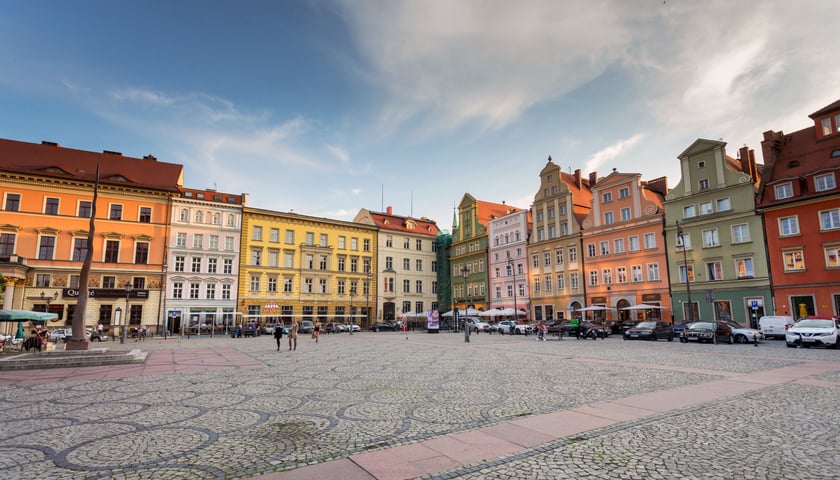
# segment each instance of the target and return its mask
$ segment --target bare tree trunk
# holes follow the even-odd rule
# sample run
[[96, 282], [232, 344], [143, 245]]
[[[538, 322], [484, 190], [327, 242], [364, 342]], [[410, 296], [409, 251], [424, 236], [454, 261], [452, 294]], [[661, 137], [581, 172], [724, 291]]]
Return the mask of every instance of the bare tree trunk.
[[99, 165], [97, 165], [96, 176], [90, 214], [89, 229], [86, 254], [84, 260], [79, 279], [79, 294], [77, 303], [72, 320], [72, 337], [66, 342], [65, 350], [88, 350], [90, 345], [85, 333], [85, 314], [89, 293], [89, 288], [88, 284], [93, 254], [95, 229], [95, 222], [99, 183]]

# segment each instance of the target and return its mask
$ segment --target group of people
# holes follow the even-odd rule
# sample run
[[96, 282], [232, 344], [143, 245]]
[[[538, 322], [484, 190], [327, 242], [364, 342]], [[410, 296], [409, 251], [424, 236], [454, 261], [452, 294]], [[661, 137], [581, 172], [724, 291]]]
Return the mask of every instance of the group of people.
[[44, 327], [36, 327], [31, 330], [31, 334], [23, 342], [22, 346], [27, 352], [31, 349], [37, 351], [41, 351], [48, 343], [49, 330]]
[[[297, 320], [293, 319], [291, 324], [288, 328], [288, 335], [289, 351], [296, 350], [297, 344], [299, 325]], [[281, 340], [284, 333], [284, 328], [280, 325], [278, 325], [274, 330], [274, 336], [277, 346], [277, 351], [279, 351], [281, 346]], [[317, 344], [320, 337], [321, 323], [316, 321], [311, 336]]]

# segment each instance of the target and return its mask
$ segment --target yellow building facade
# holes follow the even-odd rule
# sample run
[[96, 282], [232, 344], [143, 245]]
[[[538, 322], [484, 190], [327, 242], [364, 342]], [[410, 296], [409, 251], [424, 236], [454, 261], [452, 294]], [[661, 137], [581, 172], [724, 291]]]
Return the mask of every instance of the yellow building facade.
[[347, 323], [352, 322], [366, 329], [376, 317], [376, 291], [377, 227], [337, 220], [244, 207], [241, 234], [239, 298], [238, 309], [245, 321], [267, 323], [282, 321], [288, 324], [292, 319], [313, 321]]

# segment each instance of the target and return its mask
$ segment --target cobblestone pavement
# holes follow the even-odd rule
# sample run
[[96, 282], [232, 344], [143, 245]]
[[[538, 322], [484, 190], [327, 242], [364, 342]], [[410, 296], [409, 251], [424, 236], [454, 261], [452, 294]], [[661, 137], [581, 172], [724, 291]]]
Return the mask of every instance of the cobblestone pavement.
[[[0, 391], [0, 479], [203, 479], [248, 478], [431, 439], [516, 420], [652, 392], [659, 392], [806, 363], [830, 364], [827, 373], [796, 382], [773, 385], [736, 396], [554, 440], [513, 455], [487, 455], [490, 460], [431, 475], [426, 478], [834, 478], [840, 465], [839, 435], [840, 351], [777, 348], [770, 345], [685, 345], [678, 342], [625, 342], [618, 338], [595, 341], [534, 341], [532, 337], [473, 335], [468, 345], [459, 334], [388, 333], [323, 335], [319, 344], [302, 335], [297, 351], [276, 350], [272, 337], [147, 341], [139, 346], [150, 353], [150, 361], [175, 355], [189, 360], [191, 350], [237, 351], [249, 360], [242, 369], [220, 364], [196, 373], [158, 373], [125, 366], [126, 378], [113, 378], [114, 367], [99, 367], [103, 377], [88, 372], [83, 379], [57, 378], [55, 372], [29, 371], [30, 379], [49, 378], [47, 383], [6, 384]], [[138, 348], [136, 343], [108, 348]]]

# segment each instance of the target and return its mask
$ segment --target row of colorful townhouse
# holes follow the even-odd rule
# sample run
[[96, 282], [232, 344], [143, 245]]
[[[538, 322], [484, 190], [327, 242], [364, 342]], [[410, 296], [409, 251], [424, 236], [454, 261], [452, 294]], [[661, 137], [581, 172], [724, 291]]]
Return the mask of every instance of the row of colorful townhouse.
[[[101, 153], [69, 149], [52, 142], [37, 144], [0, 139], [0, 196], [2, 200], [0, 227], [0, 272], [4, 289], [2, 308], [48, 311], [59, 316], [51, 327], [70, 325], [78, 302], [82, 266], [90, 247], [92, 258], [84, 320], [87, 327], [99, 326], [120, 335], [123, 328], [146, 326], [157, 333], [210, 335], [227, 334], [239, 323], [300, 320], [352, 322], [367, 326], [377, 320], [394, 321], [414, 312], [437, 308], [436, 280], [436, 240], [439, 232], [434, 220], [413, 218], [362, 209], [352, 222], [260, 209], [248, 206], [248, 194], [233, 194], [183, 187], [183, 166], [159, 161], [150, 155], [138, 160], [109, 150]], [[93, 244], [88, 246], [89, 229], [94, 228]]]
[[757, 164], [753, 150], [740, 148], [736, 159], [727, 155], [725, 142], [699, 139], [679, 155], [681, 179], [670, 191], [664, 177], [645, 181], [640, 174], [614, 171], [604, 177], [566, 173], [550, 158], [540, 173], [540, 184], [530, 210], [477, 200], [467, 193], [461, 201], [447, 248], [452, 264], [447, 266], [450, 307], [500, 311], [515, 309], [519, 317], [537, 321], [567, 319], [574, 316], [617, 321], [656, 319], [675, 321], [726, 319], [753, 326], [762, 315], [840, 315], [840, 191], [837, 184], [840, 171], [840, 100], [810, 115], [814, 125], [792, 133], [766, 131], [761, 145], [765, 164]]

